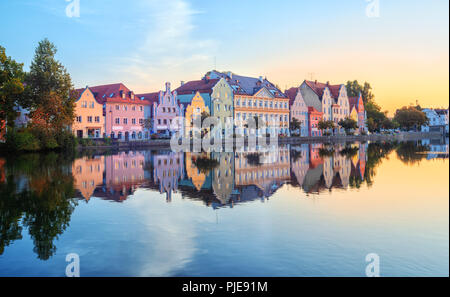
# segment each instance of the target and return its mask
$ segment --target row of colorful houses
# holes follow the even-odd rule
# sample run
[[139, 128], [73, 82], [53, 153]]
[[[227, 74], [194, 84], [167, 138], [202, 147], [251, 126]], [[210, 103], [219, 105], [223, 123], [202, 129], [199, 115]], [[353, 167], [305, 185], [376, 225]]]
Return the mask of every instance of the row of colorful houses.
[[[175, 131], [187, 135], [192, 133], [195, 119], [205, 114], [217, 118], [223, 128], [232, 126], [237, 135], [249, 135], [255, 133], [269, 133], [274, 132], [286, 136], [291, 134], [290, 123], [295, 117], [301, 124], [300, 136], [321, 136], [322, 133], [317, 124], [324, 119], [336, 123], [335, 133], [345, 133], [338, 125], [339, 120], [349, 117], [358, 122], [359, 132], [366, 131], [366, 116], [361, 96], [354, 98], [348, 97], [345, 85], [335, 85], [309, 81], [304, 81], [301, 85], [282, 92], [276, 85], [262, 76], [257, 78], [237, 75], [230, 72], [219, 72], [214, 70], [209, 72], [200, 80], [184, 82], [176, 89], [172, 91], [170, 83], [166, 83], [165, 90], [151, 93], [136, 94], [122, 83], [89, 87], [77, 90], [78, 98], [76, 102], [76, 118], [72, 128], [73, 134], [80, 138], [98, 138], [109, 137], [120, 140], [142, 140], [149, 139], [153, 133], [172, 135]], [[265, 128], [254, 131], [248, 125], [250, 119], [256, 119]]]
[[320, 121], [333, 121], [335, 126], [334, 133], [343, 134], [343, 129], [339, 127], [338, 123], [345, 118], [351, 118], [356, 121], [359, 128], [355, 133], [362, 133], [367, 131], [366, 122], [367, 116], [364, 107], [364, 103], [361, 94], [357, 97], [349, 97], [345, 85], [330, 85], [330, 82], [322, 83], [315, 81], [309, 81], [305, 80], [300, 86], [289, 89], [286, 93], [290, 100], [290, 113], [291, 119], [295, 118], [301, 123], [300, 136], [321, 136], [322, 132], [318, 125]]

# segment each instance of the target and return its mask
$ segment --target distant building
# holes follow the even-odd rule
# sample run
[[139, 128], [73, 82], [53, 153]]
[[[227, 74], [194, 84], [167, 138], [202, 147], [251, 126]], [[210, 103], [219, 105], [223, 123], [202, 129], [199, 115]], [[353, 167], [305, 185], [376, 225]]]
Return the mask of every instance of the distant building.
[[332, 85], [328, 82], [326, 83], [322, 83], [315, 81], [309, 81], [305, 80], [300, 87], [300, 90], [307, 106], [312, 107], [317, 111], [323, 113], [323, 120], [328, 121], [333, 121], [336, 127], [334, 130], [335, 133], [342, 133], [345, 131], [338, 126], [339, 121], [350, 116], [350, 106], [345, 85]]
[[421, 131], [424, 132], [437, 132], [444, 133], [444, 132], [448, 133], [448, 128], [449, 124], [448, 119], [448, 110], [442, 109], [431, 109], [427, 108], [422, 110], [422, 112], [424, 112], [427, 117], [429, 121], [428, 125], [424, 126], [421, 127]]
[[298, 120], [300, 124], [300, 128], [299, 131], [295, 131], [302, 137], [309, 136], [309, 124], [308, 107], [298, 87], [295, 87], [285, 91], [286, 96], [289, 98], [290, 112], [290, 121], [292, 122], [294, 118]]
[[[211, 79], [224, 78], [233, 89], [234, 99], [234, 120], [236, 127], [236, 133], [242, 135], [249, 135], [252, 133], [267, 133], [271, 132], [281, 134], [289, 135], [289, 98], [274, 84], [261, 76], [257, 78], [237, 75], [230, 72], [224, 73], [216, 71], [211, 71], [209, 75]], [[265, 123], [266, 131], [251, 131], [247, 128], [248, 120], [257, 117], [260, 123]]]
[[358, 131], [356, 132], [362, 133], [366, 131], [367, 131], [366, 122], [366, 114], [364, 106], [364, 103], [361, 95], [360, 93], [358, 97], [350, 97], [348, 98], [350, 106], [350, 118], [356, 121], [358, 126]]
[[148, 112], [147, 117], [150, 116], [152, 121], [152, 132], [155, 133], [167, 134], [171, 135], [177, 132], [182, 132], [183, 126], [181, 119], [184, 115], [184, 106], [179, 103], [178, 96], [176, 91], [171, 92], [171, 84], [167, 81], [165, 90], [158, 93], [141, 94], [137, 95], [141, 100], [148, 102], [152, 109]]
[[308, 108], [308, 121], [309, 125], [308, 130], [308, 136], [322, 136], [322, 132], [319, 128], [319, 122], [323, 121], [323, 113], [315, 109], [315, 108], [311, 106], [309, 107]]

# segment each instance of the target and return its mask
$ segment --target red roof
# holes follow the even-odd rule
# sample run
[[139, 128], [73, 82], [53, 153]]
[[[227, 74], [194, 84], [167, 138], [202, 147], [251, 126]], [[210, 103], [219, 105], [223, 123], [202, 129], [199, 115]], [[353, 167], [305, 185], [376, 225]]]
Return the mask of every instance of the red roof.
[[356, 108], [359, 100], [359, 97], [349, 97], [348, 100], [349, 100], [350, 112], [351, 112], [353, 108]]
[[151, 104], [152, 104], [159, 101], [159, 92], [153, 92], [155, 93], [138, 94], [136, 94], [136, 97], [139, 99], [147, 101]]
[[110, 103], [120, 103], [139, 104], [143, 104], [147, 105], [151, 103], [144, 100], [139, 99], [138, 95], [133, 97], [134, 93], [123, 84], [121, 83], [115, 83], [117, 84], [102, 85], [98, 86], [90, 87], [89, 88], [93, 93], [98, 102], [103, 103], [107, 102]]
[[197, 91], [201, 93], [207, 93], [211, 94], [212, 92], [212, 88], [216, 85], [219, 80], [220, 79], [204, 79], [200, 80], [197, 80], [188, 82], [176, 89], [177, 93], [177, 94], [181, 95], [190, 94], [197, 92]]
[[308, 113], [320, 114], [321, 115], [324, 113], [322, 112], [317, 111], [314, 107], [310, 106], [308, 106]]
[[289, 103], [291, 107], [294, 102], [299, 90], [299, 88], [295, 87], [293, 87], [285, 91], [285, 95], [289, 98]]
[[330, 91], [333, 98], [336, 99], [339, 97], [339, 92], [342, 86], [343, 85], [331, 85], [327, 83], [322, 83], [315, 81], [316, 82], [310, 81], [305, 81], [308, 86], [321, 98], [322, 98], [324, 90], [327, 86]]

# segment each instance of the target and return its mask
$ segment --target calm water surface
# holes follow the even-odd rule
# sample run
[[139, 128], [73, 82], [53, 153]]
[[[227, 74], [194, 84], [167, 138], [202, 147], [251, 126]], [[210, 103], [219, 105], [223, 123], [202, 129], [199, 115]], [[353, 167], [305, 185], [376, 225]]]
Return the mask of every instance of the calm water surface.
[[373, 252], [380, 256], [381, 276], [449, 276], [449, 176], [448, 141], [423, 141], [415, 143], [359, 143], [343, 145], [305, 145], [282, 147], [270, 154], [258, 155], [247, 153], [177, 153], [166, 151], [140, 151], [76, 157], [53, 154], [0, 157], [0, 276], [65, 276], [67, 254], [76, 253], [80, 256], [81, 276], [365, 276], [366, 255]]

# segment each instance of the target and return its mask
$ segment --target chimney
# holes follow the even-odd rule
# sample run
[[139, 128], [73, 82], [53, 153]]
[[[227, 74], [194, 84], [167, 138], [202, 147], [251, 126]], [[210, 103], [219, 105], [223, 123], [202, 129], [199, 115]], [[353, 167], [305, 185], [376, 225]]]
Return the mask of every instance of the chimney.
[[231, 80], [233, 76], [233, 75], [231, 71], [229, 71], [228, 70], [227, 75]]
[[180, 84], [182, 86], [186, 83], [183, 81], [181, 81]]
[[326, 84], [328, 87], [330, 83], [328, 80]]
[[315, 84], [317, 84], [317, 80], [315, 80]]

